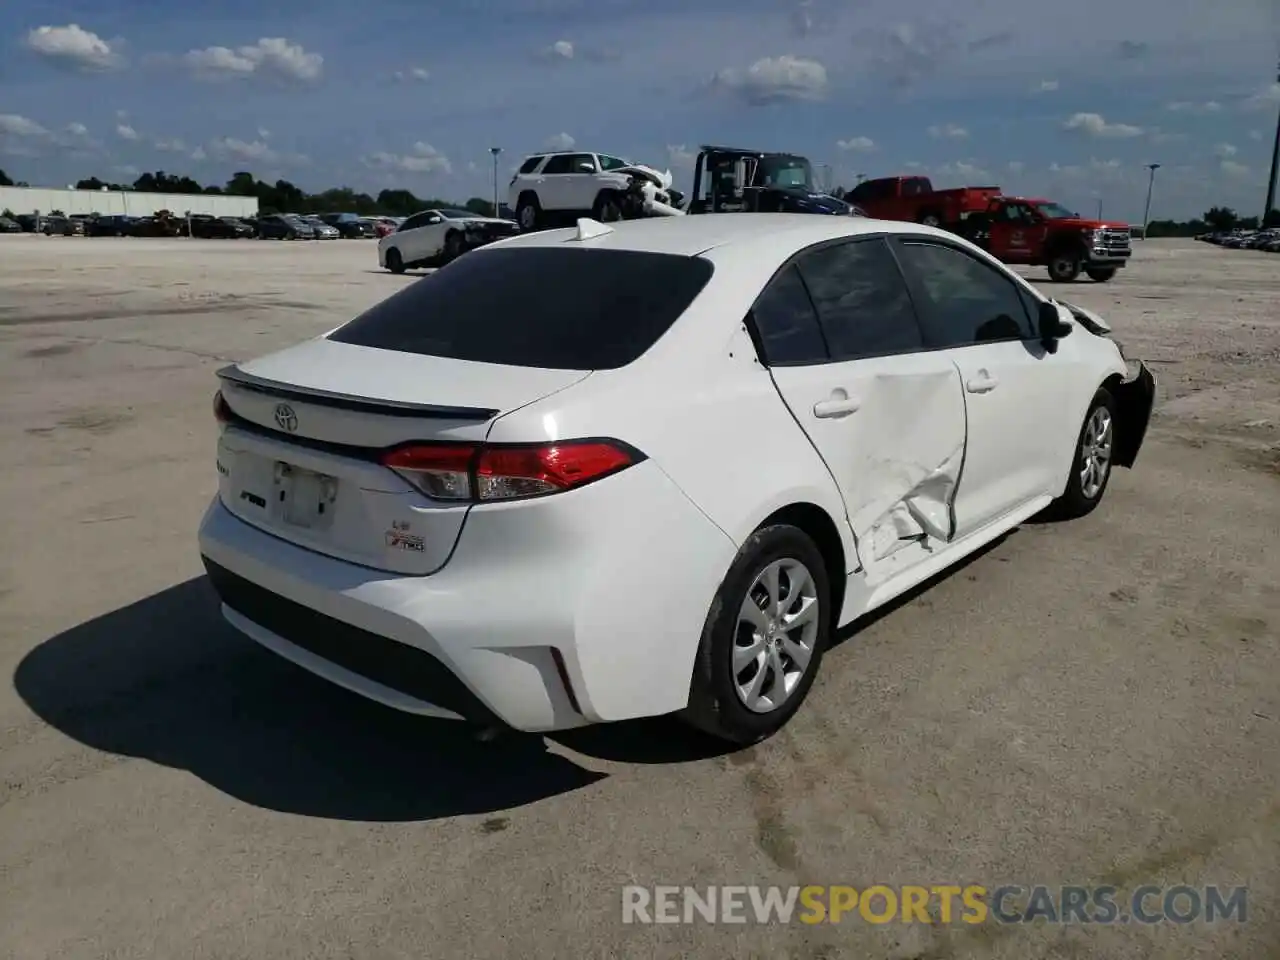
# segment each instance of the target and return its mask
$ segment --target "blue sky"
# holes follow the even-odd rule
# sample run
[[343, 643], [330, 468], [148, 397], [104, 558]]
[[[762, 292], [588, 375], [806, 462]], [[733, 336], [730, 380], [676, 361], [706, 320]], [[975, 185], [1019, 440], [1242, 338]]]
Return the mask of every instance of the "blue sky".
[[576, 145], [671, 169], [684, 183], [698, 143], [715, 142], [804, 153], [847, 186], [857, 174], [928, 173], [941, 185], [1000, 184], [1009, 192], [1051, 196], [1083, 212], [1139, 222], [1147, 183], [1146, 163], [1159, 162], [1152, 216], [1189, 217], [1218, 202], [1259, 214], [1279, 104], [1280, 0], [967, 0], [962, 4], [931, 0], [371, 0], [207, 0], [185, 4], [154, 0], [8, 0], [0, 6], [0, 165], [15, 179], [56, 186], [82, 177], [127, 178], [154, 168], [219, 183], [241, 168], [315, 189], [342, 184], [373, 191], [392, 185], [459, 200], [492, 192], [489, 146], [502, 146], [502, 187], [520, 156], [553, 145]]

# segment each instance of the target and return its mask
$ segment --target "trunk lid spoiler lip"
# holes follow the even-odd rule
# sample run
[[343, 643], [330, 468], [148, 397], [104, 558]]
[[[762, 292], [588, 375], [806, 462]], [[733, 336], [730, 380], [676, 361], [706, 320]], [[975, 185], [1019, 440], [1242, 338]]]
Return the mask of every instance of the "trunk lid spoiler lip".
[[278, 398], [283, 401], [290, 400], [328, 407], [395, 417], [464, 420], [483, 422], [494, 419], [501, 413], [500, 409], [468, 406], [454, 406], [364, 397], [267, 379], [245, 372], [234, 363], [215, 371], [220, 380], [241, 389]]

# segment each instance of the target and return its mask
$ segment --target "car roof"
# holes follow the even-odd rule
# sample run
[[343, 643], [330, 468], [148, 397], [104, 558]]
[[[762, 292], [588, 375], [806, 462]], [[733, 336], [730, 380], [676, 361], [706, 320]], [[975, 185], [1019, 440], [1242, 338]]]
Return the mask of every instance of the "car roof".
[[915, 233], [955, 238], [953, 234], [916, 223], [830, 215], [770, 213], [728, 213], [670, 217], [658, 217], [607, 224], [612, 232], [583, 241], [576, 240], [577, 228], [556, 229], [520, 235], [476, 249], [481, 250], [552, 246], [566, 243], [584, 248], [625, 250], [694, 256], [715, 248], [737, 245], [757, 247], [761, 241], [774, 240], [796, 249], [826, 240], [880, 233]]

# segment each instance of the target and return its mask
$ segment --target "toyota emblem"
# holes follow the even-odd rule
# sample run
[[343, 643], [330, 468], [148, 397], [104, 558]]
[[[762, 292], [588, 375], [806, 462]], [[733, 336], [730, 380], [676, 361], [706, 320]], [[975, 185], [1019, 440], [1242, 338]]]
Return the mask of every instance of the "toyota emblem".
[[296, 413], [292, 407], [286, 403], [280, 403], [275, 407], [274, 418], [278, 427], [286, 432], [292, 433], [296, 431], [298, 426], [298, 421]]

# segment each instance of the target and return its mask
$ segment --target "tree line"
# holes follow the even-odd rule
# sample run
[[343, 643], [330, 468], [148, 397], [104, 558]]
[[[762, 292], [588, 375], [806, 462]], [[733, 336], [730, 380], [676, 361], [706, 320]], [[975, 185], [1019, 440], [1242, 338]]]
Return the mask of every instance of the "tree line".
[[1183, 237], [1215, 232], [1222, 232], [1234, 229], [1255, 230], [1264, 227], [1280, 226], [1280, 209], [1273, 209], [1261, 220], [1257, 217], [1241, 217], [1233, 208], [1222, 206], [1215, 206], [1206, 211], [1199, 219], [1182, 222], [1167, 220], [1152, 220], [1148, 227], [1148, 237]]
[[[223, 185], [202, 185], [190, 177], [157, 171], [143, 173], [129, 185], [90, 177], [76, 182], [75, 189], [148, 192], [190, 195], [211, 195], [257, 197], [260, 214], [286, 212], [329, 213], [354, 213], [364, 216], [382, 215], [407, 216], [424, 209], [444, 207], [461, 208], [480, 215], [492, 215], [493, 202], [477, 196], [461, 202], [431, 197], [422, 199], [405, 189], [383, 189], [376, 196], [347, 187], [338, 187], [312, 194], [284, 179], [269, 184], [246, 171], [237, 172]], [[29, 186], [24, 182], [14, 182], [0, 169], [0, 186]]]

